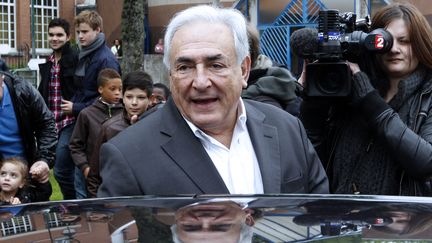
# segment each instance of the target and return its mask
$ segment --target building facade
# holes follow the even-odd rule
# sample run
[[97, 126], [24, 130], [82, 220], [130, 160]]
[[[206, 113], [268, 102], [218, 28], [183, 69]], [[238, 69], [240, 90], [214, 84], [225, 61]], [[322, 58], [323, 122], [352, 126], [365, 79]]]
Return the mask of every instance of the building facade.
[[[71, 22], [72, 32], [72, 42], [76, 40], [73, 22], [74, 16], [81, 11], [87, 9], [93, 9], [99, 12], [104, 20], [103, 29], [108, 45], [111, 46], [114, 40], [121, 37], [121, 21], [123, 4], [124, 0], [1, 0], [0, 5], [0, 56], [6, 60], [11, 68], [24, 67], [30, 58], [45, 57], [51, 52], [47, 40], [47, 25], [50, 19], [57, 17], [61, 17]], [[249, 8], [254, 5], [257, 20], [250, 19], [258, 25], [263, 23], [267, 20], [270, 21], [280, 14], [277, 10], [282, 11], [284, 6], [295, 0], [218, 0], [147, 0], [145, 25], [146, 29], [146, 54], [153, 54], [155, 45], [159, 38], [163, 37], [166, 25], [175, 13], [192, 5], [218, 3], [225, 7], [234, 6], [240, 2], [248, 2]], [[408, 1], [414, 3], [425, 15], [431, 22], [432, 8], [429, 0], [394, 0], [398, 1]], [[334, 0], [321, 0], [332, 7], [341, 7], [342, 1]], [[272, 7], [279, 6], [275, 11], [267, 10], [268, 6]], [[348, 2], [355, 3], [361, 0], [349, 0], [344, 2], [345, 6]], [[370, 0], [371, 5], [377, 2], [383, 2], [383, 0]]]

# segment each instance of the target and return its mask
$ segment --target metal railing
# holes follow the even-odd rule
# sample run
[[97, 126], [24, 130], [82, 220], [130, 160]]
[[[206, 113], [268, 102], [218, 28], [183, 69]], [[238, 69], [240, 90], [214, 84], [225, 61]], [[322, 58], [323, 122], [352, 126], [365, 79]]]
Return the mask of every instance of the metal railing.
[[28, 62], [31, 58], [30, 50], [30, 46], [26, 43], [22, 43], [17, 47], [17, 51], [14, 53], [9, 54], [5, 55], [2, 55], [2, 57], [6, 62], [10, 70], [14, 70], [23, 68], [27, 67]]

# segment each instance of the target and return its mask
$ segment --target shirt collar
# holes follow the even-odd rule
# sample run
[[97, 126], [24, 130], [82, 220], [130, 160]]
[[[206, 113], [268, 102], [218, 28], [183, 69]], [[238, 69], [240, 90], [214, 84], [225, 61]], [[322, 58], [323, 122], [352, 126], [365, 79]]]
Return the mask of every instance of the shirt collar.
[[53, 63], [55, 63], [55, 54], [54, 53], [52, 54], [48, 57], [48, 61], [49, 61]]
[[[243, 100], [240, 97], [239, 102], [238, 109], [239, 113], [238, 115], [237, 122], [236, 126], [240, 126], [244, 131], [246, 128], [246, 122], [247, 120], [246, 111]], [[184, 120], [185, 120], [191, 129], [194, 134], [199, 138], [203, 139], [203, 136], [208, 136], [208, 135], [204, 133], [201, 129], [196, 126], [182, 115]]]

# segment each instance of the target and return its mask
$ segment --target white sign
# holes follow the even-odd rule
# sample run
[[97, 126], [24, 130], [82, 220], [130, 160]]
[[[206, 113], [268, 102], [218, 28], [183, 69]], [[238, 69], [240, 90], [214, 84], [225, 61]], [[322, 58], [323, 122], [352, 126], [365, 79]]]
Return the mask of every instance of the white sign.
[[45, 63], [46, 61], [46, 59], [34, 58], [32, 59], [28, 62], [28, 67], [32, 70], [39, 70], [39, 66], [38, 65], [42, 63]]
[[0, 44], [0, 55], [8, 54], [9, 53], [11, 48], [10, 48], [9, 44]]

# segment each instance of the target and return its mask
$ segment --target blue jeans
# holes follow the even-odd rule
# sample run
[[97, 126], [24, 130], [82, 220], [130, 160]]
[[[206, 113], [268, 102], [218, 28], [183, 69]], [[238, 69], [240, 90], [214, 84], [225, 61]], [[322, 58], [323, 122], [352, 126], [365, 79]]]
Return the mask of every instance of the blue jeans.
[[75, 174], [74, 172], [75, 180], [75, 185], [74, 183], [76, 194], [76, 198], [78, 199], [82, 199], [87, 198], [87, 190], [86, 181], [84, 176], [81, 170], [77, 167], [75, 167]]
[[74, 183], [74, 177], [75, 165], [72, 159], [69, 148], [69, 141], [72, 134], [74, 127], [74, 123], [61, 130], [59, 134], [58, 143], [56, 149], [56, 155], [54, 169], [54, 175], [60, 187], [62, 193], [65, 200], [70, 199], [75, 199], [76, 195]]

